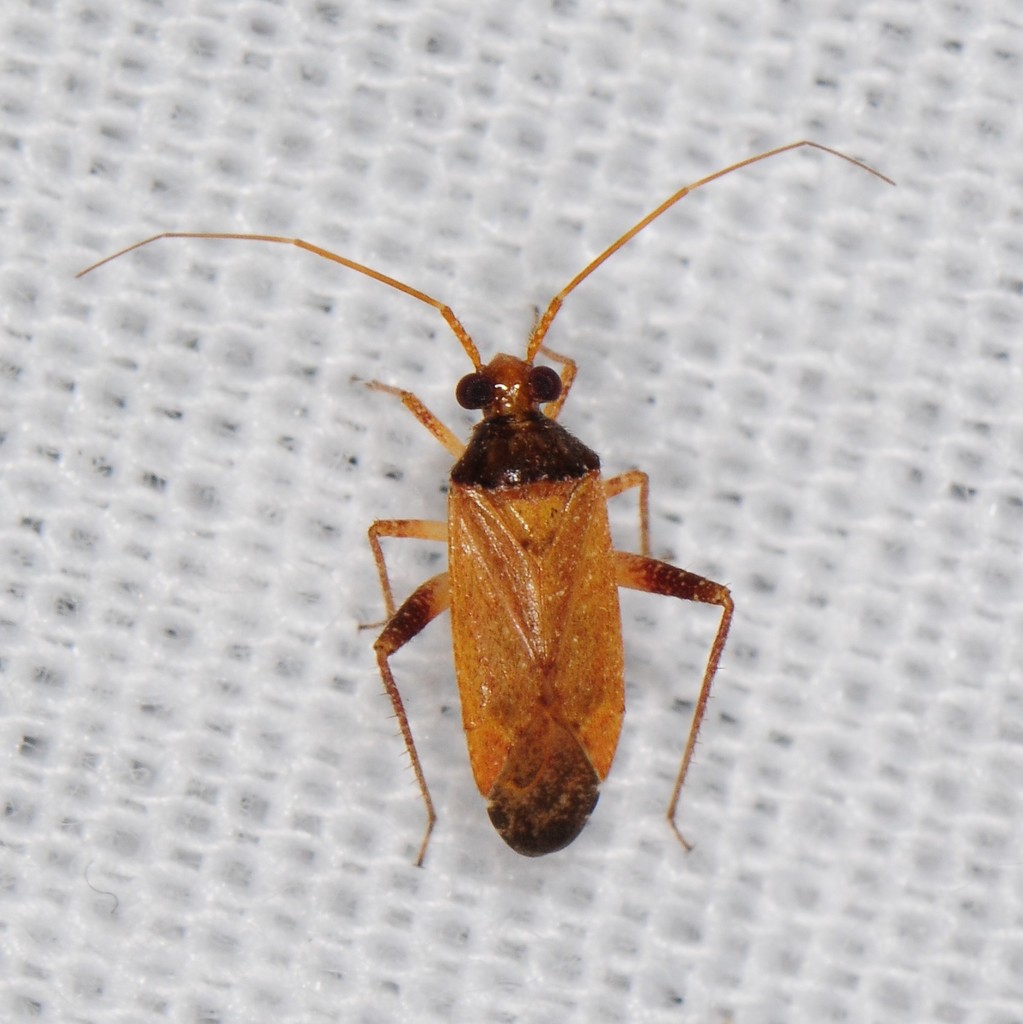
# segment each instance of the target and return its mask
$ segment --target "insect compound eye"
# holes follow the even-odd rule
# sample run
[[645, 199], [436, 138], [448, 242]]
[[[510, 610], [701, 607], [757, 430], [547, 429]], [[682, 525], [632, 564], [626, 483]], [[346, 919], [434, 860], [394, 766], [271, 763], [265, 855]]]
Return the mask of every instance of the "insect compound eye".
[[546, 403], [554, 401], [560, 396], [562, 388], [561, 378], [555, 370], [546, 366], [538, 366], [531, 370], [529, 376], [529, 385], [531, 396], [536, 403]]
[[463, 408], [473, 410], [482, 409], [491, 404], [495, 396], [495, 385], [491, 379], [480, 373], [472, 373], [463, 377], [459, 382], [456, 388], [456, 399]]

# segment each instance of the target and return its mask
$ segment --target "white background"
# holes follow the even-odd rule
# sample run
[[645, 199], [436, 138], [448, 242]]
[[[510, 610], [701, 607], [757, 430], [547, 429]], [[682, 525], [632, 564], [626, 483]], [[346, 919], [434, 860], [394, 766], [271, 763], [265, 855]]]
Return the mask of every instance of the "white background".
[[[1023, 1019], [1023, 424], [1019, 338], [1023, 312], [1023, 11], [1018, 3], [578, 2], [8, 2], [0, 15], [0, 191], [3, 327], [0, 357], [0, 1019], [93, 1022], [398, 1021], [1017, 1024]], [[353, 375], [411, 388], [463, 436], [471, 421], [451, 395], [468, 362], [434, 309], [296, 249], [243, 243], [163, 242], [75, 281], [86, 264], [162, 229], [251, 231], [303, 236], [450, 302], [485, 353], [521, 351], [534, 311], [622, 231], [682, 184], [758, 151], [806, 137], [840, 148], [897, 179], [894, 189], [839, 160], [803, 149], [734, 175], [686, 199], [570, 296], [549, 338], [581, 366], [563, 422], [600, 453], [609, 474], [639, 465], [651, 473], [654, 553], [732, 586], [737, 616], [680, 814], [695, 851], [685, 856], [662, 820], [715, 617], [712, 611], [630, 594], [623, 601], [629, 704], [619, 755], [589, 827], [567, 851], [532, 862], [509, 851], [490, 828], [462, 743], [446, 618], [394, 660], [440, 816], [424, 870], [411, 866], [425, 817], [372, 657], [370, 624], [383, 614], [364, 531], [373, 518], [442, 517], [449, 456], [392, 398], [362, 389]], [[444, 564], [436, 545], [390, 545], [403, 594]], [[615, 518], [624, 545], [634, 545], [634, 507], [625, 499]]]

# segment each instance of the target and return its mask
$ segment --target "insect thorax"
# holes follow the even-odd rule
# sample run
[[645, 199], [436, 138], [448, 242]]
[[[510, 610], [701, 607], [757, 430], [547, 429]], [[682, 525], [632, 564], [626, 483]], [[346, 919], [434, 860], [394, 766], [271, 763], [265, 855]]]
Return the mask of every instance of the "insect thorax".
[[539, 412], [518, 416], [496, 416], [485, 419], [476, 425], [464, 453], [451, 470], [451, 483], [492, 489], [546, 481], [571, 480], [600, 469], [599, 456], [557, 423]]

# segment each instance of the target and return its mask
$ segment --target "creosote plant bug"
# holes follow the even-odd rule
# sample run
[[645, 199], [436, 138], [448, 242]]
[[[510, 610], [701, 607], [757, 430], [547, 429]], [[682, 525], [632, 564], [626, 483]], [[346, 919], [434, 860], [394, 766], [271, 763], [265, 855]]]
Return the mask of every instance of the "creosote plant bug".
[[[681, 188], [604, 250], [555, 295], [534, 326], [523, 358], [500, 354], [484, 365], [472, 340], [449, 306], [398, 280], [300, 239], [252, 234], [169, 232], [144, 240], [88, 267], [78, 277], [124, 254], [163, 238], [215, 238], [295, 245], [405, 293], [438, 310], [460, 342], [474, 369], [456, 386], [457, 401], [483, 414], [466, 445], [410, 392], [374, 381], [367, 386], [394, 395], [457, 460], [451, 472], [447, 521], [393, 520], [375, 522], [368, 532], [387, 611], [387, 621], [374, 646], [383, 682], [394, 709], [427, 811], [428, 822], [415, 863], [422, 865], [436, 814], [389, 659], [443, 611], [450, 610], [455, 666], [471, 765], [495, 829], [514, 850], [529, 857], [555, 852], [575, 840], [592, 811], [615, 754], [624, 711], [622, 638], [617, 589], [622, 587], [719, 606], [722, 613], [706, 664], [681, 762], [667, 809], [667, 819], [679, 842], [690, 848], [675, 823], [677, 807], [733, 613], [728, 588], [649, 556], [648, 477], [638, 469], [603, 480], [598, 456], [556, 422], [575, 375], [575, 362], [544, 347], [544, 339], [565, 298], [606, 260], [689, 192], [741, 168], [805, 145], [837, 156], [892, 184], [888, 178], [859, 161], [815, 142], [799, 141], [743, 160]], [[380, 543], [382, 537], [430, 540], [448, 544], [448, 569], [421, 585], [397, 608]], [[639, 492], [640, 554], [612, 548], [606, 501], [632, 488]], [[533, 365], [540, 352], [562, 369]]]

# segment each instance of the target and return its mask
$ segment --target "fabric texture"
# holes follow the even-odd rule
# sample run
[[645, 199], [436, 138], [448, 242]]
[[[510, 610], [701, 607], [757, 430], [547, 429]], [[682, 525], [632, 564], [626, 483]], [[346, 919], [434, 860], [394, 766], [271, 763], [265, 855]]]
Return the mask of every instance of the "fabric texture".
[[[12, 2], [0, 11], [2, 303], [0, 342], [0, 1017], [9, 1022], [592, 1022], [1019, 1024], [1023, 1019], [1023, 370], [1021, 32], [1019, 4], [566, 2]], [[647, 470], [654, 555], [730, 586], [737, 612], [678, 817], [693, 852], [684, 854], [663, 819], [717, 617], [715, 610], [623, 593], [627, 713], [618, 755], [589, 826], [568, 850], [535, 861], [516, 856], [491, 829], [465, 755], [446, 616], [392, 660], [439, 816], [423, 869], [412, 867], [426, 817], [371, 651], [384, 608], [365, 532], [374, 519], [443, 519], [450, 456], [391, 396], [362, 386], [371, 379], [413, 392], [462, 438], [473, 424], [452, 393], [471, 365], [437, 309], [365, 276], [287, 245], [164, 239], [76, 280], [84, 266], [160, 231], [254, 232], [307, 239], [451, 305], [484, 354], [521, 354], [536, 312], [601, 250], [682, 185], [757, 152], [805, 138], [842, 150], [898, 181], [894, 188], [839, 159], [804, 147], [709, 184], [651, 225], [567, 298], [547, 340], [580, 368], [560, 422], [600, 454], [606, 474]], [[443, 544], [384, 541], [399, 598], [444, 567]], [[612, 502], [617, 543], [637, 546], [635, 495]]]

